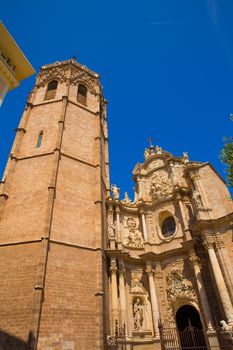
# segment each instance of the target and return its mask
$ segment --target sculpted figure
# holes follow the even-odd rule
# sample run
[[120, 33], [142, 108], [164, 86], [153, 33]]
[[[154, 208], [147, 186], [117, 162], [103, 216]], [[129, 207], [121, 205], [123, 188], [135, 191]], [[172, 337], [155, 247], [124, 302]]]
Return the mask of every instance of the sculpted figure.
[[144, 321], [143, 314], [143, 307], [142, 302], [139, 297], [138, 299], [137, 297], [135, 304], [134, 302], [133, 310], [134, 328], [134, 329], [139, 331], [143, 329], [143, 319]]
[[109, 224], [108, 228], [108, 232], [109, 238], [115, 238], [115, 226], [112, 222], [111, 224]]
[[157, 145], [156, 148], [156, 153], [158, 154], [162, 154], [162, 148]]
[[146, 160], [150, 155], [150, 153], [148, 149], [146, 148], [145, 147], [144, 156]]
[[184, 163], [190, 162], [189, 161], [188, 152], [183, 152], [183, 159]]
[[111, 190], [113, 194], [113, 199], [116, 200], [114, 199], [119, 199], [120, 190], [121, 189], [117, 187], [115, 183], [113, 186], [112, 184]]
[[195, 200], [197, 208], [203, 208], [203, 204], [201, 196], [199, 193], [200, 192], [194, 191], [193, 196], [193, 197]]

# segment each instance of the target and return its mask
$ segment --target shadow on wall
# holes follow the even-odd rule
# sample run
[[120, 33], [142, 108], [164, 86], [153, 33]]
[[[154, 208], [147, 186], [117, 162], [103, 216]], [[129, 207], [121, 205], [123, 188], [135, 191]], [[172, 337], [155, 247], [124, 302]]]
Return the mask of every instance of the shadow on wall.
[[19, 338], [15, 336], [0, 330], [0, 350], [28, 350], [29, 348], [28, 344]]

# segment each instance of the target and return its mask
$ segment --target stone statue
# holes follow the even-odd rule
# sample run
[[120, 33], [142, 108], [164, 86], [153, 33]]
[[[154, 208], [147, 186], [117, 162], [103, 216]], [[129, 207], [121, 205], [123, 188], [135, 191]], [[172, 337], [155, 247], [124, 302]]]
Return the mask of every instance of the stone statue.
[[197, 208], [203, 208], [203, 204], [201, 196], [199, 193], [200, 192], [194, 191], [193, 193], [193, 197], [195, 200], [195, 201]]
[[115, 183], [113, 186], [112, 184], [111, 190], [113, 194], [113, 198], [114, 200], [119, 199], [120, 192], [120, 188], [117, 187]]
[[156, 148], [156, 153], [158, 154], [162, 154], [162, 148], [157, 145]]
[[184, 163], [188, 163], [189, 161], [188, 152], [183, 152], [183, 161]]
[[137, 298], [136, 301], [133, 306], [133, 310], [134, 328], [135, 330], [139, 331], [143, 329], [143, 323], [144, 319], [143, 314], [143, 307], [142, 302], [140, 298]]
[[145, 147], [144, 156], [146, 160], [150, 155], [150, 153], [148, 149], [146, 148]]
[[112, 222], [110, 225], [109, 223], [108, 230], [108, 235], [110, 239], [113, 238], [115, 238], [115, 226]]

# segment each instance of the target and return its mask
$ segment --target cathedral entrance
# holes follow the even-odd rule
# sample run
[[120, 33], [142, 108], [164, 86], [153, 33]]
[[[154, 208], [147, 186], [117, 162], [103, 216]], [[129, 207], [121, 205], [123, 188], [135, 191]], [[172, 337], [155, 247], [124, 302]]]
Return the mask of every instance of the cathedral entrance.
[[184, 305], [177, 310], [176, 317], [176, 322], [180, 343], [180, 348], [189, 350], [196, 349], [203, 350], [207, 349], [206, 343], [204, 335], [201, 320], [198, 311], [193, 307], [189, 305]]
[[207, 347], [204, 335], [202, 323], [198, 312], [195, 308], [189, 305], [184, 305], [177, 310], [175, 319], [175, 323], [160, 324], [160, 331], [162, 350], [207, 350]]

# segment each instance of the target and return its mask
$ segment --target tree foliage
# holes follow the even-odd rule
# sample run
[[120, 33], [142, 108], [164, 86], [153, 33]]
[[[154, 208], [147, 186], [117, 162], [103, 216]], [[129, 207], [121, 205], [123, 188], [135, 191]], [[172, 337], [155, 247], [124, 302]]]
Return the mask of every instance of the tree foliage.
[[[227, 175], [227, 181], [229, 186], [232, 187], [233, 187], [233, 137], [224, 137], [224, 147], [221, 152], [220, 157], [221, 161], [226, 165]], [[230, 116], [231, 121], [233, 121], [233, 115]]]

